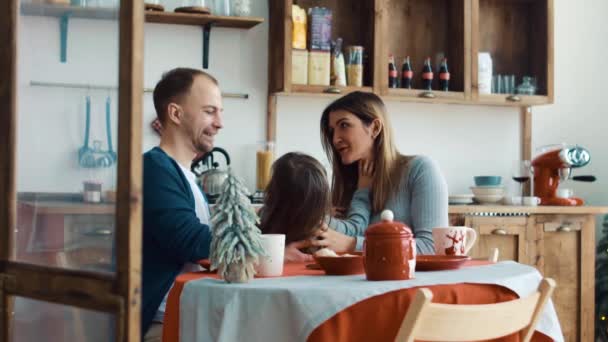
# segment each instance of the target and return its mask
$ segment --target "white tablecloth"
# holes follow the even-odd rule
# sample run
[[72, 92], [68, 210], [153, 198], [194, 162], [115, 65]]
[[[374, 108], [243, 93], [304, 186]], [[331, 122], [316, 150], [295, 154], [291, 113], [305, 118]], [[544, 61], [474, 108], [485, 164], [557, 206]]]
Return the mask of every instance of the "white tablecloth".
[[[471, 283], [499, 285], [508, 288], [521, 297], [527, 296], [536, 290], [542, 278], [539, 272], [533, 267], [509, 261], [490, 265], [465, 267], [458, 270], [430, 272], [416, 272], [415, 279], [403, 281], [366, 281], [364, 275], [348, 276], [302, 276], [256, 279], [246, 284], [227, 284], [221, 280], [207, 278], [190, 281], [184, 285], [180, 300], [180, 342], [199, 341], [252, 341], [305, 341], [316, 327], [342, 310], [364, 299], [400, 289], [443, 284]], [[553, 303], [549, 302], [544, 311], [536, 329], [552, 338], [557, 342], [563, 341], [563, 337]]]

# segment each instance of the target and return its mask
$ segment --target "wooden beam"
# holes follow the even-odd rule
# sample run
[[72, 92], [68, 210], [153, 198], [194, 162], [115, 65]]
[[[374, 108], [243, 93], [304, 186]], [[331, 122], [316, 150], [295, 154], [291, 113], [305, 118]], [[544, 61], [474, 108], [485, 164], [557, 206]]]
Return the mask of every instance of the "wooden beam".
[[142, 250], [141, 246], [142, 232], [142, 140], [141, 132], [142, 122], [143, 66], [143, 47], [144, 7], [141, 0], [123, 0], [120, 5], [119, 88], [118, 142], [117, 217], [117, 230], [116, 245], [118, 292], [123, 299], [126, 306], [119, 327], [124, 327], [124, 332], [117, 341], [140, 341], [141, 274]]
[[549, 100], [549, 103], [554, 103], [554, 0], [547, 0], [547, 96]]
[[267, 118], [266, 137], [267, 141], [276, 141], [276, 121], [277, 113], [276, 114], [277, 107], [277, 96], [273, 94], [268, 96], [267, 111]]
[[15, 225], [16, 200], [15, 179], [17, 100], [16, 94], [17, 90], [16, 59], [17, 47], [16, 43], [18, 22], [17, 0], [2, 1], [0, 8], [0, 43], [3, 48], [0, 51], [0, 75], [3, 75], [0, 84], [0, 101], [2, 105], [0, 110], [2, 122], [0, 126], [0, 260], [8, 260], [14, 255], [13, 246], [13, 229]]
[[[521, 149], [521, 160], [531, 160], [532, 156], [532, 120], [531, 107], [520, 107], [521, 136], [521, 141], [520, 145]], [[523, 191], [525, 196], [529, 196], [531, 193], [532, 184], [532, 180], [525, 183]]]
[[385, 37], [387, 37], [389, 24], [388, 21], [387, 7], [386, 0], [375, 0], [374, 3], [375, 14], [374, 21], [374, 58], [373, 56], [374, 65], [372, 85], [373, 92], [379, 95], [386, 95], [388, 92], [388, 71], [387, 67], [389, 53]]
[[[0, 82], [0, 118], [3, 122], [0, 126], [0, 265], [3, 265], [14, 256], [14, 234], [16, 206], [15, 171], [17, 103], [17, 75], [16, 71], [17, 59], [18, 0], [5, 0], [0, 2], [0, 53], [0, 75], [2, 75], [2, 82]], [[8, 294], [4, 290], [4, 280], [0, 278], [0, 341], [9, 341], [10, 333], [10, 322], [12, 307]], [[4, 267], [0, 266], [0, 275], [5, 272]]]
[[[472, 4], [470, 0], [466, 0], [464, 3], [464, 19], [463, 17], [464, 25], [464, 87], [465, 99], [469, 100], [471, 99], [472, 83], [472, 59], [476, 60], [475, 61], [475, 67], [477, 68], [477, 56], [472, 56]], [[475, 76], [477, 74], [478, 70], [473, 68]]]
[[[479, 0], [469, 0], [465, 2], [465, 20], [470, 22], [470, 50], [465, 49], [465, 61], [467, 60], [467, 54], [471, 55], [468, 58], [470, 61], [471, 68], [470, 79], [470, 91], [468, 99], [477, 100], [479, 99], [479, 80], [478, 69], [479, 71], [478, 59], [480, 39], [479, 30], [480, 30], [479, 23]], [[467, 90], [465, 85], [465, 95]], [[466, 18], [470, 18], [470, 21]], [[466, 71], [466, 64], [465, 69]]]
[[580, 251], [581, 255], [580, 260], [580, 315], [579, 319], [580, 323], [579, 332], [580, 341], [593, 341], [595, 332], [595, 260], [596, 256], [595, 251], [596, 244], [595, 237], [596, 228], [594, 215], [587, 215], [586, 219], [580, 233]]
[[120, 296], [113, 294], [115, 276], [96, 273], [58, 268], [52, 268], [36, 265], [14, 262], [4, 262], [5, 272], [0, 276], [3, 278], [5, 295], [18, 296], [94, 310], [110, 312], [117, 312], [119, 308], [119, 302]]

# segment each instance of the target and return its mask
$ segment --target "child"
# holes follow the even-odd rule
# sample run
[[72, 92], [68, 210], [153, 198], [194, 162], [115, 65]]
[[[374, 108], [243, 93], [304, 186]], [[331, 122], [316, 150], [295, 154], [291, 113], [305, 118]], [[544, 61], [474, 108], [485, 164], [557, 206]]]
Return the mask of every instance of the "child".
[[277, 159], [272, 166], [272, 177], [266, 189], [263, 208], [260, 213], [261, 220], [260, 227], [264, 234], [286, 234], [286, 245], [290, 243], [313, 238], [318, 229], [320, 229], [325, 218], [330, 212], [330, 190], [325, 169], [315, 158], [302, 153], [290, 152]]

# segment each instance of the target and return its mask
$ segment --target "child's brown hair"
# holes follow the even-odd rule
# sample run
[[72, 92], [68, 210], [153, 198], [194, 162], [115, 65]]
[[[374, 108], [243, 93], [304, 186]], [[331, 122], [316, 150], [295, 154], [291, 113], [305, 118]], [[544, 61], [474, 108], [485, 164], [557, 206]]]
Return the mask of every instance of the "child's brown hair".
[[311, 238], [315, 229], [319, 228], [321, 223], [330, 210], [330, 190], [325, 169], [316, 159], [306, 154], [295, 152], [290, 152], [277, 159], [272, 166], [272, 176], [265, 193], [264, 206], [262, 210], [260, 228], [264, 234], [286, 234], [286, 244], [296, 241]]

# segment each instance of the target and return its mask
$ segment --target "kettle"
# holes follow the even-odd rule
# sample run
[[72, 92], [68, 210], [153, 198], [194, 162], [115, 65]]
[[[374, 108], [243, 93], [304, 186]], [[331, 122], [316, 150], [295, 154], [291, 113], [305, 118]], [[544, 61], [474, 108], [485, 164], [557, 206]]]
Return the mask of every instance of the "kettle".
[[[208, 196], [211, 197], [219, 196], [221, 194], [224, 181], [228, 178], [228, 171], [226, 171], [219, 169], [219, 163], [215, 161], [213, 156], [214, 152], [218, 152], [225, 157], [227, 168], [230, 164], [230, 158], [227, 152], [223, 149], [219, 147], [215, 147], [210, 151], [199, 158], [194, 160], [192, 164], [192, 170], [197, 175], [199, 184], [204, 193]], [[206, 170], [201, 171], [200, 163], [206, 166]]]

